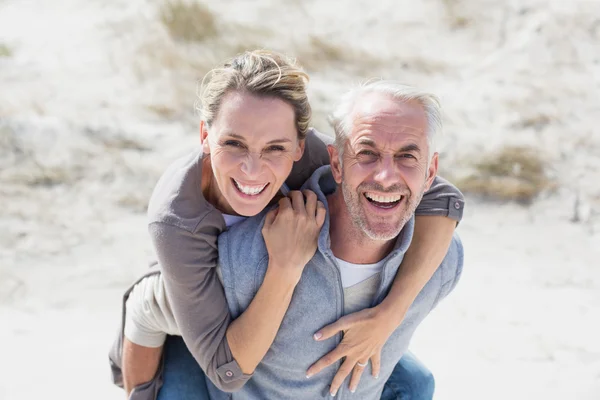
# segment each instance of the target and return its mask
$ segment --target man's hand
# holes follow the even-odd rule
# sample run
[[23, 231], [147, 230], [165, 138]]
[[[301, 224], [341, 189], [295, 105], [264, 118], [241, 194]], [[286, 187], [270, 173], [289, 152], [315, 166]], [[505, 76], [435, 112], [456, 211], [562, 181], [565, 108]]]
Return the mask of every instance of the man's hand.
[[330, 392], [333, 397], [348, 375], [352, 372], [352, 376], [349, 386], [351, 392], [355, 392], [362, 374], [370, 360], [371, 364], [371, 373], [373, 377], [378, 378], [380, 370], [380, 358], [381, 350], [387, 340], [398, 325], [391, 323], [383, 311], [375, 307], [344, 316], [337, 321], [323, 328], [314, 335], [314, 339], [320, 341], [329, 339], [341, 331], [345, 332], [343, 340], [334, 350], [327, 354], [310, 367], [307, 372], [307, 377], [314, 375], [345, 357], [345, 359], [330, 385]]

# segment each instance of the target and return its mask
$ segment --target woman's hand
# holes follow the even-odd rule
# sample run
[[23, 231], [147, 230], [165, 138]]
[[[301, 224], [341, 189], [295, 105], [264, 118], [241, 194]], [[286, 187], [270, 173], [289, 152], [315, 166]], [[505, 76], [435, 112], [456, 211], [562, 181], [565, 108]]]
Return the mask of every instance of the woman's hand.
[[279, 200], [279, 207], [272, 210], [267, 214], [262, 232], [270, 259], [270, 266], [285, 269], [287, 275], [298, 281], [302, 273], [304, 267], [316, 252], [320, 230], [324, 222], [326, 213], [323, 203], [317, 200], [316, 194], [309, 190], [301, 191], [291, 191], [288, 197]]
[[370, 360], [371, 364], [371, 373], [373, 377], [378, 378], [380, 369], [380, 356], [382, 347], [398, 325], [393, 323], [394, 319], [389, 317], [379, 307], [375, 307], [362, 310], [358, 312], [346, 315], [335, 322], [323, 328], [314, 335], [314, 339], [320, 341], [326, 340], [334, 336], [340, 331], [344, 332], [343, 340], [334, 350], [324, 356], [309, 368], [307, 372], [307, 377], [314, 375], [343, 358], [345, 359], [330, 385], [330, 392], [333, 397], [345, 379], [352, 371], [352, 377], [349, 385], [351, 392], [355, 392], [362, 374]]

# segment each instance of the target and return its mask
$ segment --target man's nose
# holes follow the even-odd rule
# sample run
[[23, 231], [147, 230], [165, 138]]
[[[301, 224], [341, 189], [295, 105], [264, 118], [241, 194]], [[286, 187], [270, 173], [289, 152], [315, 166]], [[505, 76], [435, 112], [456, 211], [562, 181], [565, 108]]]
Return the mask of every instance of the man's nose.
[[395, 161], [397, 160], [392, 156], [385, 156], [381, 158], [374, 176], [374, 179], [378, 182], [384, 187], [389, 187], [398, 184], [402, 179], [399, 168]]

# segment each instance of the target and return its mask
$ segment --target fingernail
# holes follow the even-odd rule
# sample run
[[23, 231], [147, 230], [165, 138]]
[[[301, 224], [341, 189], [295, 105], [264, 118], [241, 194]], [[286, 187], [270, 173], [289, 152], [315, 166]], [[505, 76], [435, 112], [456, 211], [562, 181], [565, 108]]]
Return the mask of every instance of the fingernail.
[[351, 394], [352, 393], [355, 393], [356, 389], [357, 388], [354, 388], [350, 389]]
[[335, 397], [337, 392], [338, 391], [334, 391], [330, 393], [331, 398], [332, 397]]
[[318, 332], [313, 335], [313, 336], [315, 340], [319, 340], [322, 336], [322, 333]]
[[377, 374], [376, 376], [375, 374], [375, 379], [379, 379], [379, 374]]
[[311, 374], [307, 374], [306, 377], [306, 379], [309, 379], [312, 375]]

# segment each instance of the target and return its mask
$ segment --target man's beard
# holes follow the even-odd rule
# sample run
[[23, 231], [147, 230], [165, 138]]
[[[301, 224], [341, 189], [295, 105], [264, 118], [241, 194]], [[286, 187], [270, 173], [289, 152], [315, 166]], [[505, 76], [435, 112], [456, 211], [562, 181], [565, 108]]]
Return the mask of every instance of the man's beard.
[[[349, 214], [354, 225], [368, 237], [373, 240], [386, 241], [391, 240], [397, 237], [405, 225], [412, 217], [423, 196], [425, 181], [420, 191], [415, 195], [407, 188], [396, 185], [386, 189], [375, 183], [365, 183], [358, 186], [355, 191], [348, 187], [343, 175], [341, 184], [344, 200]], [[403, 193], [404, 198], [403, 203], [403, 208], [397, 210], [397, 215], [402, 212], [402, 217], [396, 225], [384, 230], [378, 230], [371, 227], [365, 214], [365, 210], [361, 203], [361, 192], [370, 190], [384, 193], [387, 192]]]

